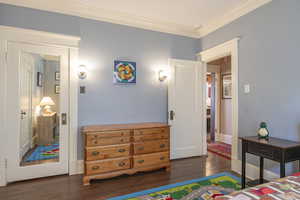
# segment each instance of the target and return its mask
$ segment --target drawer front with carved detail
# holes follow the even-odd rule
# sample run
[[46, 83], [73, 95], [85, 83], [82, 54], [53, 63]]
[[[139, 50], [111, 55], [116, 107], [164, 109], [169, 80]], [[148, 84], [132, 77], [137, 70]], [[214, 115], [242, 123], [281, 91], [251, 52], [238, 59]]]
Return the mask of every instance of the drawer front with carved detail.
[[86, 174], [89, 175], [97, 174], [102, 173], [115, 171], [125, 169], [129, 169], [130, 167], [130, 158], [120, 158], [116, 159], [111, 159], [100, 161], [94, 161], [86, 162]]
[[112, 158], [125, 157], [130, 155], [130, 144], [126, 144], [122, 145], [116, 145], [100, 147], [87, 147], [86, 150], [86, 160], [89, 161], [107, 159]]
[[168, 129], [164, 128], [153, 128], [149, 129], [142, 129], [134, 130], [134, 136], [145, 135], [157, 134], [161, 134], [168, 133]]
[[108, 131], [96, 132], [88, 133], [87, 136], [88, 137], [100, 138], [107, 137], [115, 137], [130, 136], [131, 132], [130, 130], [120, 130], [116, 131]]
[[154, 141], [139, 143], [134, 143], [133, 148], [134, 153], [135, 155], [148, 153], [161, 152], [168, 151], [169, 149], [169, 141], [167, 140], [156, 140], [158, 141]]
[[131, 139], [131, 137], [103, 137], [105, 138], [97, 137], [91, 137], [87, 136], [86, 145], [86, 146], [90, 147], [91, 146], [103, 146], [108, 145], [121, 144], [130, 143]]
[[169, 134], [165, 133], [161, 134], [154, 134], [142, 135], [138, 135], [134, 136], [134, 139], [133, 137], [134, 142], [141, 142], [150, 141], [154, 140], [167, 139], [169, 138]]
[[133, 167], [136, 168], [148, 166], [160, 164], [164, 163], [169, 162], [169, 152], [161, 152], [163, 153], [158, 153], [148, 154], [144, 155], [134, 156], [133, 163]]

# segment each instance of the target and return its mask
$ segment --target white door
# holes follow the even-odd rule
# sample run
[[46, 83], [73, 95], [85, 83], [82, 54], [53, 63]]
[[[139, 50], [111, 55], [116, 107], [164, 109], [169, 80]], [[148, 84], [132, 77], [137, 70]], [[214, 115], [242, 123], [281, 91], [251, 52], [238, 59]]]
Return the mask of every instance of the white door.
[[26, 44], [22, 43], [8, 42], [7, 77], [9, 77], [7, 81], [7, 112], [6, 114], [8, 123], [7, 168], [7, 181], [10, 182], [69, 173], [68, 172], [68, 141], [69, 131], [68, 118], [69, 110], [68, 106], [69, 98], [69, 87], [68, 83], [69, 73], [68, 48], [64, 48], [34, 45]]
[[206, 137], [206, 124], [205, 93], [206, 87], [205, 83], [206, 73], [206, 68], [202, 63], [194, 61], [169, 59], [169, 65], [171, 70], [169, 84], [168, 104], [169, 108], [169, 125], [171, 125], [171, 159], [185, 158], [194, 156], [198, 156], [206, 154], [206, 147], [204, 148]]

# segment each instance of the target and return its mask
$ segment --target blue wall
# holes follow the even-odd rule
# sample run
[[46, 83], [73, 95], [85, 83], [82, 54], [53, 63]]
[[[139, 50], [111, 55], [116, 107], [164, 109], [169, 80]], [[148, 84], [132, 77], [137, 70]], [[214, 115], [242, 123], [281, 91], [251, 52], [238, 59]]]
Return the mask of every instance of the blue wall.
[[[273, 2], [262, 7], [242, 17], [230, 24], [201, 39], [201, 43], [202, 49], [207, 49], [239, 36], [241, 37], [239, 44], [239, 136], [255, 135], [260, 122], [267, 121], [272, 136], [299, 141], [300, 139], [300, 95], [299, 90], [300, 80], [299, 76], [300, 72], [300, 64], [299, 60], [300, 50], [300, 27], [299, 23], [300, 15], [300, 0], [273, 0]], [[243, 94], [243, 84], [251, 84], [251, 94]], [[249, 162], [256, 163], [256, 158]]]
[[[140, 122], [167, 122], [167, 88], [165, 83], [160, 83], [157, 79], [157, 75], [154, 70], [167, 65], [168, 58], [189, 59], [196, 59], [196, 55], [200, 48], [196, 39], [140, 29], [70, 16], [26, 8], [0, 4], [0, 25], [5, 25], [51, 32], [71, 35], [81, 37], [80, 48], [80, 60], [88, 63], [88, 79], [79, 83], [86, 86], [87, 93], [84, 95], [79, 95], [79, 125], [117, 123]], [[113, 62], [116, 59], [120, 59], [131, 60], [137, 62], [137, 84], [129, 86], [117, 86], [113, 84], [112, 78]], [[78, 146], [79, 159], [81, 159], [83, 150], [81, 136], [79, 133], [79, 148]]]

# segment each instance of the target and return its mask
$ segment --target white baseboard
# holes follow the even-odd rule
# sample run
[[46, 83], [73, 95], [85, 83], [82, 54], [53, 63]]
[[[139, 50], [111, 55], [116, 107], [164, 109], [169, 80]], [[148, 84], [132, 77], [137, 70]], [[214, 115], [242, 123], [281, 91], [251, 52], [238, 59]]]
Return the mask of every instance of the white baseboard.
[[228, 144], [230, 144], [231, 146], [232, 142], [232, 135], [225, 134], [221, 133], [217, 133], [215, 136], [216, 141], [221, 142]]
[[84, 170], [84, 164], [83, 160], [77, 160], [72, 162], [71, 161], [69, 168], [69, 175], [72, 175], [83, 174]]
[[[259, 167], [256, 166], [248, 163], [246, 165], [246, 177], [252, 180], [258, 179], [259, 177]], [[231, 167], [232, 171], [237, 172], [235, 173], [241, 174], [241, 160], [232, 160], [231, 163]], [[268, 180], [277, 179], [279, 178], [279, 175], [275, 173], [268, 170], [264, 170], [264, 178]]]
[[5, 159], [0, 158], [0, 187], [5, 186], [7, 185], [6, 180], [5, 163]]

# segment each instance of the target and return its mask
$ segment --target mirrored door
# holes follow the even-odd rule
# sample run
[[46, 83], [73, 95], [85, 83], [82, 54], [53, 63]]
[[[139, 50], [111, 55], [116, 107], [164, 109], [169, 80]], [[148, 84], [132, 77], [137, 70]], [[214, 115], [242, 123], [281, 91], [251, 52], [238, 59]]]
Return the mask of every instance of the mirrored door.
[[8, 97], [12, 100], [9, 105], [9, 115], [10, 121], [15, 121], [15, 126], [10, 127], [9, 143], [8, 174], [8, 181], [14, 181], [68, 173], [68, 124], [66, 120], [68, 113], [68, 50], [61, 48], [24, 44], [12, 42], [8, 44], [8, 77], [12, 77], [8, 82], [12, 86], [10, 91], [8, 91]]

